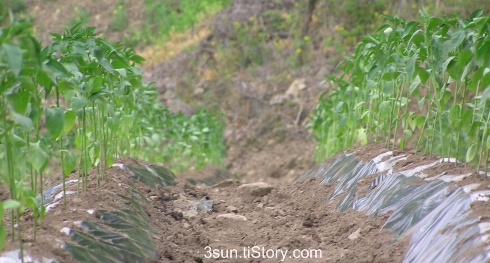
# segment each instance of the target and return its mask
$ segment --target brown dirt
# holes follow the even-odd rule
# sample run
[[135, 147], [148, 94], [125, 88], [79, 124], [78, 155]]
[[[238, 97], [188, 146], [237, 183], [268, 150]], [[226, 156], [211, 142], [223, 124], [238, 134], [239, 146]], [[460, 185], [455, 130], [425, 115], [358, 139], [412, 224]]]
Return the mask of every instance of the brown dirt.
[[[322, 253], [322, 262], [400, 262], [406, 249], [409, 236], [405, 235], [400, 239], [396, 239], [389, 230], [380, 230], [388, 216], [368, 217], [363, 213], [351, 210], [343, 213], [335, 210], [336, 200], [328, 203], [326, 199], [334, 185], [320, 185], [318, 179], [309, 179], [291, 184], [291, 179], [295, 177], [292, 173], [277, 177], [277, 173], [264, 172], [257, 170], [261, 178], [270, 183], [273, 190], [262, 198], [239, 193], [237, 189], [242, 183], [233, 178], [227, 183], [221, 183], [214, 186], [193, 186], [183, 181], [185, 175], [181, 174], [175, 185], [167, 188], [152, 189], [127, 179], [127, 171], [114, 167], [108, 170], [109, 179], [97, 187], [94, 173], [92, 173], [89, 185], [89, 191], [81, 192], [80, 196], [69, 195], [66, 211], [61, 204], [52, 209], [38, 228], [37, 241], [33, 240], [32, 219], [27, 211], [23, 218], [23, 238], [25, 246], [32, 255], [59, 259], [68, 262], [73, 260], [59, 247], [63, 242], [68, 241], [69, 237], [59, 232], [62, 227], [77, 228], [73, 222], [82, 220], [101, 221], [96, 214], [86, 213], [90, 209], [111, 210], [121, 206], [121, 202], [114, 197], [115, 193], [125, 194], [124, 185], [128, 185], [138, 190], [151, 200], [151, 204], [145, 207], [151, 219], [151, 224], [156, 231], [154, 238], [160, 257], [159, 262], [214, 262], [218, 260], [207, 258], [209, 248], [225, 251], [241, 251], [254, 248], [276, 249], [320, 249]], [[246, 154], [241, 155], [242, 159], [232, 158], [231, 168], [240, 169], [259, 167], [264, 162], [281, 170], [302, 171], [304, 162], [300, 161], [289, 167], [291, 161], [286, 158], [279, 161], [273, 155], [282, 152], [283, 156], [297, 157], [301, 151], [294, 152], [301, 142], [292, 142], [281, 147], [266, 147], [262, 150], [249, 154], [263, 158], [251, 158]], [[176, 204], [206, 197], [214, 201], [213, 210], [208, 212], [202, 211], [192, 216], [186, 216], [186, 210]], [[475, 172], [473, 168], [463, 164], [441, 163], [423, 172], [435, 176], [448, 169], [455, 173]], [[372, 144], [349, 151], [351, 153], [364, 153], [364, 158], [376, 156], [382, 148], [379, 144]], [[477, 202], [472, 205], [473, 215], [481, 216], [484, 221], [490, 220], [490, 214], [483, 202]], [[474, 183], [481, 183], [479, 190], [490, 188], [488, 184], [477, 176], [471, 176], [458, 183], [454, 187]], [[413, 160], [436, 161], [420, 154], [414, 155], [407, 151], [396, 151], [395, 155], [408, 154], [408, 164]], [[237, 261], [222, 259], [218, 262], [275, 262], [279, 260], [251, 259], [243, 258]], [[196, 178], [207, 176], [220, 167], [215, 167], [203, 172], [194, 171], [188, 174]], [[218, 217], [229, 213], [245, 217], [246, 221]], [[6, 251], [17, 248], [18, 243], [7, 243]], [[122, 158], [121, 163], [134, 165], [135, 160]], [[251, 181], [255, 176], [244, 174], [244, 181]], [[70, 184], [67, 190], [76, 190], [76, 184]], [[297, 259], [288, 259], [283, 262], [298, 262]], [[320, 262], [314, 259], [300, 261]]]
[[[78, 18], [82, 18], [84, 14], [88, 15], [86, 24], [91, 26], [96, 24], [98, 33], [102, 34], [112, 41], [122, 41], [130, 32], [121, 32], [111, 31], [109, 28], [113, 15], [113, 11], [117, 9], [118, 0], [92, 1], [80, 0], [82, 1], [68, 0], [63, 1], [55, 0], [51, 1], [41, 0], [29, 0], [27, 12], [32, 19], [35, 26], [35, 32], [38, 38], [45, 46], [51, 42], [51, 32], [57, 33], [61, 33], [73, 23], [79, 22]], [[126, 28], [139, 28], [144, 23], [145, 15], [145, 8], [142, 1], [124, 1], [125, 8], [127, 11], [127, 23]]]
[[[38, 239], [33, 242], [32, 221], [28, 212], [23, 218], [23, 235], [25, 246], [33, 255], [59, 258], [68, 262], [73, 262], [59, 246], [69, 238], [58, 231], [65, 226], [77, 229], [73, 222], [86, 219], [101, 221], [97, 217], [86, 212], [90, 209], [112, 210], [122, 204], [113, 197], [115, 193], [125, 194], [124, 184], [140, 190], [152, 203], [145, 207], [151, 219], [151, 223], [155, 231], [154, 239], [162, 262], [279, 262], [274, 260], [243, 258], [239, 260], [207, 258], [209, 247], [218, 251], [244, 251], [253, 247], [277, 250], [310, 249], [319, 249], [323, 252], [321, 262], [400, 262], [407, 248], [409, 235], [397, 240], [389, 230], [380, 230], [389, 215], [370, 217], [361, 212], [350, 210], [343, 213], [335, 210], [337, 197], [332, 203], [326, 201], [334, 184], [319, 185], [319, 180], [314, 178], [292, 183], [291, 179], [295, 177], [290, 171], [302, 172], [307, 161], [292, 162], [284, 156], [296, 158], [302, 153], [304, 157], [308, 147], [298, 148], [301, 141], [292, 141], [291, 144], [275, 145], [252, 153], [239, 155], [242, 159], [230, 157], [232, 161], [229, 165], [232, 169], [249, 169], [269, 166], [278, 168], [278, 172], [267, 172], [257, 168], [253, 174], [244, 174], [241, 182], [234, 180], [212, 186], [193, 186], [184, 182], [184, 175], [171, 187], [152, 189], [127, 179], [128, 172], [114, 167], [108, 170], [109, 179], [97, 187], [94, 173], [92, 173], [88, 191], [81, 193], [79, 197], [69, 196], [66, 211], [61, 204], [52, 209], [38, 228]], [[239, 194], [237, 188], [244, 182], [258, 177], [270, 183], [273, 191], [262, 197]], [[208, 197], [215, 202], [211, 212], [202, 211], [193, 215], [186, 215], [186, 210], [177, 204]], [[429, 177], [438, 175], [443, 171], [462, 173], [476, 172], [469, 165], [441, 163], [424, 171]], [[404, 170], [416, 161], [432, 162], [438, 159], [402, 151], [395, 151], [395, 155], [405, 154], [409, 157], [399, 169]], [[377, 156], [384, 149], [378, 143], [347, 151], [361, 154], [364, 158]], [[477, 202], [472, 205], [473, 215], [481, 216], [484, 221], [490, 219], [490, 215], [484, 203]], [[479, 190], [488, 189], [490, 185], [476, 176], [471, 176], [454, 185], [459, 186], [480, 182]], [[189, 172], [186, 176], [205, 178], [221, 167], [212, 167], [202, 171]], [[218, 217], [229, 213], [245, 217], [246, 221]], [[133, 159], [121, 159], [123, 164], [135, 164]], [[5, 250], [15, 249], [18, 245], [9, 243]], [[76, 184], [68, 186], [68, 190], [76, 190]], [[279, 160], [273, 154], [282, 154], [283, 159]], [[314, 259], [306, 259], [302, 262], [319, 262]], [[297, 262], [289, 258], [284, 262]]]
[[[68, 195], [66, 211], [61, 204], [49, 211], [38, 229], [36, 242], [33, 238], [32, 220], [27, 214], [23, 219], [23, 238], [25, 246], [32, 255], [59, 259], [69, 262], [73, 262], [60, 247], [61, 242], [68, 241], [69, 237], [59, 232], [62, 227], [77, 228], [73, 222], [87, 219], [97, 222], [102, 221], [95, 216], [86, 212], [90, 209], [111, 210], [122, 205], [113, 195], [117, 193], [125, 194], [124, 184], [137, 189], [153, 202], [145, 207], [151, 218], [152, 225], [156, 230], [155, 239], [160, 255], [160, 262], [215, 262], [215, 259], [207, 259], [206, 247], [224, 250], [236, 249], [241, 251], [245, 248], [256, 246], [267, 249], [289, 249], [290, 253], [295, 249], [320, 249], [322, 254], [322, 262], [389, 262], [400, 261], [405, 251], [406, 239], [396, 240], [388, 230], [379, 230], [384, 223], [385, 217], [367, 217], [360, 212], [350, 211], [343, 213], [334, 210], [335, 203], [327, 203], [326, 198], [333, 186], [320, 184], [314, 179], [281, 185], [273, 185], [272, 192], [262, 197], [237, 195], [237, 184], [222, 184], [212, 187], [201, 186], [197, 188], [179, 180], [174, 186], [152, 190], [140, 184], [136, 184], [127, 178], [128, 172], [114, 167], [108, 170], [109, 180], [103, 182], [97, 187], [93, 172], [88, 191], [81, 193], [79, 197]], [[214, 200], [213, 211], [201, 212], [191, 217], [186, 217], [184, 211], [175, 204], [198, 199], [205, 197]], [[246, 217], [246, 221], [221, 218], [217, 216], [230, 213]], [[270, 262], [262, 259], [223, 260], [219, 262]], [[7, 251], [17, 247], [17, 242], [6, 246]], [[351, 240], [349, 236], [358, 231], [359, 237]], [[76, 184], [68, 185], [68, 190], [76, 190]], [[132, 163], [131, 159], [124, 159], [123, 163]], [[314, 259], [310, 259], [306, 262], [319, 262]], [[284, 262], [293, 262], [289, 258]], [[185, 216], [177, 216], [183, 212]]]

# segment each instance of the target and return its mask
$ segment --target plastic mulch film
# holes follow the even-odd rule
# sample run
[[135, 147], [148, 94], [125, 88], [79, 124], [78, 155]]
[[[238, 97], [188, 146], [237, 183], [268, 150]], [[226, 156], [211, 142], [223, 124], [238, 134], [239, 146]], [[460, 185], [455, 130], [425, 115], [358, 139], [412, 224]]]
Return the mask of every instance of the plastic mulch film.
[[[8, 251], [1, 254], [0, 255], [0, 262], [5, 263], [22, 263], [22, 261], [19, 257], [20, 253], [20, 249], [15, 249], [17, 250]], [[44, 257], [40, 260], [34, 258], [29, 255], [24, 248], [24, 262], [35, 263], [60, 263], [60, 262], [54, 259], [49, 259]]]
[[325, 183], [337, 182], [341, 178], [346, 179], [350, 178], [346, 174], [352, 173], [351, 174], [362, 166], [362, 163], [356, 159], [354, 155], [344, 155], [344, 156], [337, 158], [328, 169], [324, 172], [323, 177], [322, 184]]
[[406, 232], [414, 225], [422, 220], [442, 203], [446, 199], [450, 192], [450, 190], [446, 183], [442, 181], [436, 181], [432, 183], [426, 183], [413, 187], [408, 187], [405, 189], [410, 191], [401, 191], [394, 193], [388, 203], [380, 208], [376, 213], [385, 214], [394, 211], [385, 223], [384, 228], [391, 228], [398, 236]]
[[[157, 250], [152, 238], [157, 230], [153, 229], [150, 223], [150, 219], [144, 207], [150, 203], [144, 195], [131, 187], [122, 185], [128, 191], [124, 194], [115, 194], [115, 198], [121, 199], [123, 204], [110, 211], [100, 210], [93, 210], [87, 211], [100, 219], [100, 222], [90, 221], [80, 221], [75, 223], [82, 231], [74, 230], [65, 226], [61, 231], [69, 235], [71, 242], [64, 243], [64, 248], [77, 262], [156, 262], [158, 258]], [[154, 165], [142, 165], [137, 163], [134, 167], [121, 164], [112, 165], [131, 172], [130, 179], [147, 185], [152, 188], [159, 186], [165, 186], [172, 185], [176, 176], [167, 168]], [[43, 195], [38, 197], [38, 201], [43, 200], [47, 208], [47, 212], [59, 203], [63, 195], [62, 184], [50, 188], [43, 192]], [[196, 200], [196, 210], [209, 210], [212, 206], [212, 200]], [[18, 253], [14, 251], [0, 254], [0, 263], [5, 258], [11, 262], [17, 262]], [[43, 258], [42, 261], [34, 259], [29, 261], [46, 263], [58, 261]], [[76, 183], [76, 180], [66, 181], [67, 184]], [[67, 195], [73, 193], [67, 190]]]
[[357, 166], [349, 173], [347, 173], [339, 178], [339, 182], [336, 186], [329, 199], [331, 199], [340, 194], [344, 192], [344, 190], [348, 192], [351, 191], [357, 191], [356, 188], [357, 182], [365, 177], [378, 172], [375, 161], [371, 161], [366, 164], [362, 166], [362, 162], [359, 162]]
[[323, 178], [324, 176], [325, 171], [330, 168], [333, 164], [331, 165], [327, 162], [326, 161], [316, 166], [315, 167], [301, 175], [302, 176], [297, 177], [294, 181], [298, 181], [307, 178], [313, 178], [311, 177], [319, 178]]
[[478, 246], [484, 244], [484, 238], [481, 234], [479, 223], [480, 218], [476, 217], [470, 218], [470, 206], [472, 202], [471, 197], [460, 188], [459, 188], [451, 194], [435, 209], [416, 225], [413, 227], [414, 231], [410, 240], [409, 248], [403, 262], [485, 262], [489, 260], [488, 249]]
[[[490, 239], [490, 223], [481, 223], [479, 218], [470, 216], [471, 211], [470, 204], [475, 201], [487, 201], [490, 191], [471, 193], [471, 186], [451, 190], [446, 180], [433, 179], [429, 180], [420, 180], [426, 176], [422, 171], [438, 163], [436, 162], [424, 165], [398, 173], [391, 173], [393, 166], [397, 161], [407, 159], [403, 156], [392, 157], [385, 161], [380, 160], [392, 154], [385, 153], [365, 164], [358, 161], [351, 155], [338, 156], [329, 167], [318, 166], [301, 176], [297, 180], [313, 177], [320, 177], [323, 183], [332, 182], [337, 183], [334, 190], [328, 199], [331, 200], [336, 197], [340, 198], [336, 208], [342, 211], [352, 209], [365, 212], [369, 215], [375, 216], [381, 214], [392, 213], [382, 228], [392, 229], [397, 236], [413, 232], [404, 262], [485, 262], [490, 260], [490, 246], [485, 247], [485, 240]], [[358, 191], [360, 180], [374, 173], [379, 173], [369, 185], [361, 187], [362, 191]], [[459, 174], [451, 178], [459, 178]]]
[[82, 232], [70, 230], [69, 235], [73, 243], [69, 242], [65, 244], [64, 249], [74, 257], [78, 262], [144, 262], [156, 260], [158, 257], [154, 243], [151, 237], [153, 231], [149, 222], [149, 218], [144, 207], [140, 204], [149, 202], [144, 197], [135, 190], [128, 187], [128, 196], [117, 194], [116, 196], [124, 200], [125, 204], [123, 207], [110, 212], [102, 210], [95, 211], [95, 215], [105, 222], [101, 223], [86, 221], [79, 222], [79, 227], [86, 230]]
[[125, 166], [135, 175], [130, 178], [136, 181], [141, 182], [145, 184], [150, 187], [154, 187], [158, 185], [165, 186], [172, 185], [176, 177], [170, 170], [164, 167], [154, 165], [142, 166], [135, 167], [137, 166]]

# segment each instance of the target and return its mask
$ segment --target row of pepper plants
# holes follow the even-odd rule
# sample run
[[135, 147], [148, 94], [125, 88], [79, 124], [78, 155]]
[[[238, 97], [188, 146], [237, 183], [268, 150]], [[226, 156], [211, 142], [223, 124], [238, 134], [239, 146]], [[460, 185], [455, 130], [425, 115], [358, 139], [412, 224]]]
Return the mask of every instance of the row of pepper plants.
[[380, 141], [384, 142], [387, 147], [411, 147], [429, 154], [436, 154], [446, 157], [452, 157], [472, 163], [487, 174], [490, 143], [490, 16], [483, 14], [483, 10], [477, 10], [467, 19], [455, 17], [433, 17], [421, 10], [421, 21], [407, 21], [402, 18], [386, 16], [386, 22], [373, 34], [365, 35], [355, 49], [354, 53], [339, 64], [337, 69], [342, 73], [336, 76], [328, 76], [326, 82], [332, 84], [332, 89], [323, 94], [314, 112], [310, 126], [312, 136], [319, 141], [316, 154], [319, 160], [357, 144]]
[[[0, 219], [4, 219], [4, 212], [10, 213], [10, 228], [0, 221], [0, 251], [9, 235], [13, 242], [16, 238], [22, 250], [20, 217], [28, 208], [34, 217], [34, 229], [46, 212], [42, 198], [36, 198], [43, 190], [43, 180], [47, 167], [56, 164], [61, 165], [63, 188], [65, 192], [65, 179], [76, 170], [79, 191], [87, 190], [89, 175], [92, 168], [96, 169], [96, 176], [89, 178], [98, 182], [107, 178], [106, 169], [114, 163], [115, 158], [129, 156], [159, 163], [166, 163], [178, 170], [186, 169], [193, 165], [199, 167], [211, 163], [221, 163], [224, 155], [224, 143], [221, 135], [224, 128], [222, 118], [202, 110], [191, 116], [170, 113], [159, 101], [157, 89], [143, 81], [142, 72], [137, 65], [144, 59], [118, 43], [111, 43], [97, 36], [95, 27], [83, 27], [81, 23], [74, 26], [62, 34], [53, 34], [52, 43], [44, 48], [31, 34], [31, 24], [21, 21], [12, 21], [9, 26], [0, 30], [0, 187], [9, 189], [10, 197], [0, 203]], [[66, 194], [63, 201], [66, 207]]]

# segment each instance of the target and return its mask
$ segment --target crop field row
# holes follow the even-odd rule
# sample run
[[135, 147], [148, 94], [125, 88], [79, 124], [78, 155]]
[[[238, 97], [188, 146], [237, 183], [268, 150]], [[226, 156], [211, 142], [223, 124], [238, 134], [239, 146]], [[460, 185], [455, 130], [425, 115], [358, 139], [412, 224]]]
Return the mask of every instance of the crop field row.
[[[43, 192], [43, 174], [48, 166], [59, 165], [64, 186], [65, 178], [75, 170], [78, 177], [78, 191], [87, 190], [89, 172], [94, 166], [97, 170], [97, 177], [89, 180], [106, 180], [106, 169], [112, 166], [115, 158], [129, 156], [157, 163], [165, 162], [167, 166], [177, 171], [188, 169], [192, 166], [198, 168], [211, 163], [222, 164], [224, 153], [224, 143], [222, 136], [224, 125], [222, 118], [200, 109], [192, 116], [171, 113], [158, 99], [158, 91], [150, 84], [144, 83], [140, 68], [136, 65], [144, 60], [129, 49], [97, 37], [94, 27], [83, 27], [80, 22], [62, 34], [53, 34], [53, 43], [43, 48], [30, 32], [31, 24], [13, 20], [10, 26], [0, 30], [0, 185], [9, 189], [10, 198], [0, 203], [0, 219], [6, 210], [11, 213], [11, 238], [21, 240], [20, 216], [28, 209], [33, 213], [34, 218], [43, 219], [45, 208], [41, 198], [36, 200], [37, 195]], [[2, 222], [0, 226], [0, 251], [5, 243], [7, 231]]]
[[371, 141], [384, 141], [387, 147], [405, 148], [409, 146], [426, 153], [449, 157], [454, 157], [460, 160], [473, 163], [478, 167], [483, 166], [487, 174], [490, 142], [490, 16], [482, 16], [483, 10], [476, 10], [469, 19], [433, 17], [421, 10], [421, 22], [404, 20], [403, 18], [386, 16], [387, 23], [383, 24], [375, 33], [364, 36], [352, 55], [342, 62], [338, 68], [343, 71], [340, 77], [330, 76], [327, 81], [334, 86], [331, 92], [324, 93], [313, 113], [311, 127], [313, 136], [320, 142], [317, 148], [317, 160], [357, 144], [365, 144]]

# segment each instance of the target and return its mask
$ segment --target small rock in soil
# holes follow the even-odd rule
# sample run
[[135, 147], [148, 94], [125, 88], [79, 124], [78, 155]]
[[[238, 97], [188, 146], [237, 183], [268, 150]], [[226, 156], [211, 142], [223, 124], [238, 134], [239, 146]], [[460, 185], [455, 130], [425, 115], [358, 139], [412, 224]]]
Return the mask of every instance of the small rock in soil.
[[193, 218], [197, 216], [198, 214], [199, 213], [195, 210], [189, 210], [184, 212], [183, 213], [183, 217], [188, 220]]
[[238, 194], [243, 197], [253, 196], [254, 197], [262, 197], [268, 194], [272, 191], [273, 187], [270, 185], [266, 183], [262, 182], [256, 182], [258, 183], [254, 183], [246, 184], [242, 185], [237, 188]]
[[228, 206], [226, 210], [227, 210], [227, 212], [233, 213], [237, 213], [238, 211], [238, 209], [234, 206]]
[[247, 218], [244, 216], [231, 213], [226, 213], [228, 214], [222, 214], [217, 216], [217, 218], [230, 219], [230, 220], [243, 221], [247, 221]]
[[358, 229], [347, 237], [351, 240], [354, 240], [358, 238], [359, 238], [361, 230], [361, 228]]
[[225, 180], [210, 187], [213, 188], [220, 188], [231, 187], [235, 187], [239, 185], [240, 184], [238, 180], [234, 179], [229, 179]]

